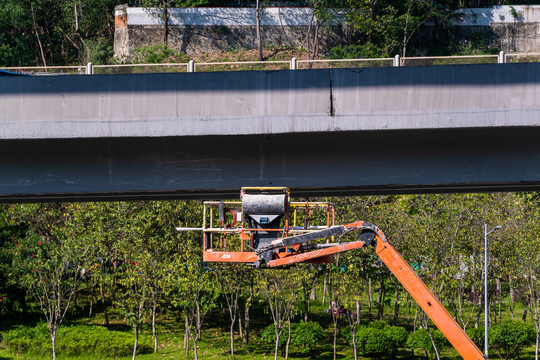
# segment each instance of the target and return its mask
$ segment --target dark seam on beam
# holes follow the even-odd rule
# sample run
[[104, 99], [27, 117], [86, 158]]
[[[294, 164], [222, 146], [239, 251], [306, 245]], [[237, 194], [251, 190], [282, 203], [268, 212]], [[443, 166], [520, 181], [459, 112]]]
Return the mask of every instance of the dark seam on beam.
[[334, 115], [335, 117], [335, 112], [334, 103], [333, 92], [332, 73], [332, 69], [329, 69], [329, 84], [330, 100], [330, 104], [329, 115], [333, 117]]

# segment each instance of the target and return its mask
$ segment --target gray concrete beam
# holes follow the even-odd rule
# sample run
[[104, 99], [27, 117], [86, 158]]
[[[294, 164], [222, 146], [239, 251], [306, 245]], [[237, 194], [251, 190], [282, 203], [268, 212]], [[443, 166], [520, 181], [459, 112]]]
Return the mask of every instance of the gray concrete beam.
[[510, 129], [433, 130], [284, 134], [277, 135], [146, 138], [35, 140], [20, 140], [0, 141], [0, 153], [10, 155], [0, 157], [0, 201], [102, 200], [216, 198], [237, 198], [241, 186], [290, 186], [296, 196], [481, 191], [540, 190], [540, 128], [517, 128]]

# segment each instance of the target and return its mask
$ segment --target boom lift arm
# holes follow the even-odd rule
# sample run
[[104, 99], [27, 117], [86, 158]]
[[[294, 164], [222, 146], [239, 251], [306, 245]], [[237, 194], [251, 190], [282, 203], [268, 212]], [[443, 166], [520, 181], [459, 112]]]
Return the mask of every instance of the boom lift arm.
[[[297, 203], [289, 202], [289, 188], [243, 188], [241, 194], [243, 202], [205, 202], [203, 229], [187, 228], [176, 228], [180, 231], [195, 230], [203, 230], [203, 260], [210, 262], [241, 262], [255, 268], [266, 267], [283, 267], [302, 262], [329, 262], [334, 254], [364, 247], [368, 245], [375, 245], [376, 253], [458, 352], [466, 360], [478, 360], [487, 359], [423, 282], [388, 240], [380, 229], [371, 223], [360, 221], [344, 225], [333, 225], [334, 205], [327, 203]], [[340, 237], [352, 231], [360, 231], [360, 239], [353, 242], [309, 243], [321, 239]], [[326, 226], [314, 226], [309, 222], [310, 211], [325, 208], [327, 212]], [[293, 226], [289, 226], [289, 209], [305, 208], [304, 228], [296, 226], [297, 213], [294, 209]], [[230, 251], [231, 246], [227, 247], [227, 236], [238, 234], [241, 240], [240, 251]], [[212, 207], [219, 210], [219, 228], [213, 228]], [[232, 224], [227, 227], [225, 219], [226, 209], [234, 216]], [[213, 250], [214, 238], [219, 234], [219, 251]], [[248, 191], [254, 190], [265, 191], [261, 194], [246, 196]], [[207, 226], [207, 203], [210, 207], [210, 227]], [[251, 226], [244, 228], [246, 220]], [[234, 227], [240, 219], [240, 227]], [[248, 251], [243, 250], [248, 242]], [[284, 220], [285, 226], [279, 226]]]

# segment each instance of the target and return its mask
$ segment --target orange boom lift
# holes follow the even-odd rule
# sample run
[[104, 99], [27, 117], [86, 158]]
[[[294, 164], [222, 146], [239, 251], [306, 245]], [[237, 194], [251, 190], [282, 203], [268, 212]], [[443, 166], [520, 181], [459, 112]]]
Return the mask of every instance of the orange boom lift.
[[[243, 187], [241, 191], [241, 201], [204, 201], [203, 228], [177, 228], [178, 231], [202, 230], [203, 260], [207, 262], [227, 262], [244, 263], [255, 268], [283, 267], [302, 262], [332, 262], [335, 254], [372, 245], [376, 246], [376, 253], [459, 353], [466, 360], [478, 360], [486, 358], [388, 240], [380, 229], [371, 223], [359, 221], [343, 225], [334, 225], [335, 211], [334, 205], [328, 202], [290, 202], [290, 190], [285, 187]], [[340, 242], [341, 236], [354, 231], [359, 232], [359, 240], [348, 242]]]

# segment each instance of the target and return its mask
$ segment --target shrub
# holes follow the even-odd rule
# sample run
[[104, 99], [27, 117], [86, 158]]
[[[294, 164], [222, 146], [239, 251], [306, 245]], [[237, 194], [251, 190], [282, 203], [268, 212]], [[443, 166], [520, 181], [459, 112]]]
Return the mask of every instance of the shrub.
[[370, 322], [368, 326], [372, 328], [379, 329], [383, 329], [387, 327], [388, 325], [386, 322], [378, 320]]
[[495, 349], [503, 359], [518, 358], [522, 348], [531, 344], [536, 340], [536, 334], [533, 326], [520, 322], [515, 322], [510, 320], [508, 321], [504, 321], [493, 326], [489, 331], [489, 342]]
[[[99, 326], [77, 325], [59, 327], [57, 332], [56, 341], [56, 346], [57, 354], [61, 354], [65, 356], [75, 356], [88, 353], [93, 353], [100, 357], [108, 357], [127, 356], [132, 353], [134, 338], [132, 334], [116, 331], [111, 331], [104, 327]], [[2, 342], [8, 349], [18, 352], [26, 352], [34, 354], [47, 354], [51, 352], [51, 341], [46, 323], [41, 323], [34, 327], [22, 326], [18, 326], [14, 329], [6, 332]], [[138, 353], [146, 353], [152, 351], [151, 341], [149, 337], [143, 336], [139, 339], [138, 349]]]
[[[414, 350], [415, 349], [420, 349], [424, 351], [429, 359], [435, 352], [431, 340], [428, 333], [426, 329], [420, 329], [413, 333], [409, 334], [407, 341], [407, 346]], [[439, 351], [443, 348], [448, 347], [448, 343], [446, 339], [442, 333], [438, 330], [433, 330], [435, 331], [431, 331], [432, 336], [438, 351]]]
[[[303, 322], [297, 323], [291, 323], [291, 339], [290, 344], [294, 346], [299, 346], [303, 349], [300, 351], [304, 354], [310, 353], [326, 336], [322, 327], [319, 323], [311, 321]], [[264, 329], [261, 335], [263, 341], [270, 344], [274, 344], [276, 339], [274, 323]], [[280, 337], [279, 345], [281, 346], [286, 344], [288, 336], [288, 328], [286, 325]]]
[[302, 322], [298, 323], [293, 327], [291, 326], [291, 344], [302, 348], [302, 354], [307, 354], [317, 347], [321, 340], [325, 339], [326, 336], [323, 327], [317, 322], [309, 321], [307, 322]]
[[89, 39], [84, 41], [85, 46], [84, 59], [84, 63], [91, 62], [95, 65], [109, 64], [114, 55], [114, 51], [112, 46], [108, 42], [105, 38], [100, 38], [96, 40]]
[[39, 354], [44, 354], [49, 353], [52, 349], [51, 340], [46, 323], [40, 323], [33, 327], [23, 326], [25, 325], [19, 325], [4, 334], [2, 342], [4, 346], [15, 352], [27, 352]]
[[374, 327], [360, 327], [357, 331], [356, 337], [357, 339], [357, 349], [361, 355], [372, 358], [372, 359], [384, 356], [389, 354], [392, 346], [392, 341], [384, 329], [372, 328]]
[[480, 327], [476, 328], [467, 328], [466, 333], [476, 345], [477, 347], [482, 348], [483, 348], [484, 344], [484, 327]]
[[183, 53], [181, 53], [169, 47], [164, 43], [148, 46], [143, 46], [139, 48], [133, 50], [133, 55], [132, 59], [133, 63], [146, 63], [155, 64], [171, 62], [176, 62], [180, 63], [189, 61], [189, 56]]
[[[366, 356], [375, 357], [392, 354], [395, 356], [398, 349], [404, 347], [406, 344], [408, 334], [405, 328], [396, 326], [391, 326], [383, 321], [373, 321], [367, 326], [361, 326], [357, 328], [356, 336], [358, 352]], [[349, 344], [352, 345], [352, 334], [348, 326], [342, 333], [342, 335]], [[380, 346], [375, 343], [379, 342]]]
[[[275, 325], [273, 324], [269, 324], [263, 331], [261, 335], [261, 338], [263, 342], [270, 344], [275, 344], [276, 339], [275, 330]], [[280, 337], [279, 345], [281, 345], [285, 344], [288, 336], [288, 329], [289, 328], [285, 327]], [[291, 329], [293, 325], [291, 323]]]
[[385, 329], [386, 335], [390, 338], [391, 342], [391, 350], [395, 358], [398, 349], [404, 347], [406, 344], [408, 336], [408, 332], [405, 328], [397, 326], [387, 326]]
[[328, 59], [351, 59], [368, 58], [366, 59], [375, 58], [386, 58], [390, 57], [387, 53], [377, 46], [369, 42], [362, 45], [347, 45], [335, 47], [330, 49]]

